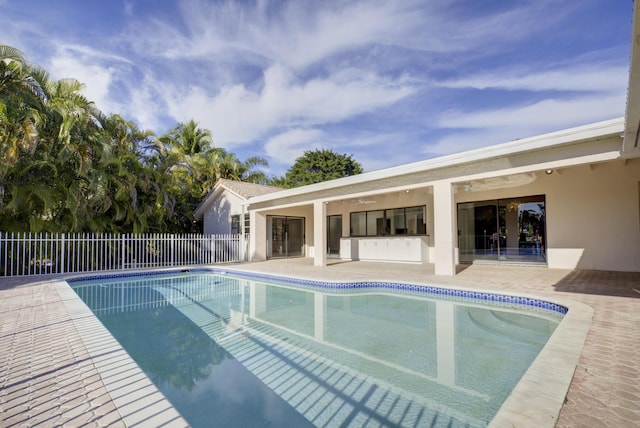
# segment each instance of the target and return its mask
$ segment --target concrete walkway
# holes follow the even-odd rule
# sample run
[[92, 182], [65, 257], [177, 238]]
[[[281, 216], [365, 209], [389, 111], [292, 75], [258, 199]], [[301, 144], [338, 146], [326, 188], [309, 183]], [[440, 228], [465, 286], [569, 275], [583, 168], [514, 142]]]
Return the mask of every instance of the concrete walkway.
[[[640, 427], [640, 273], [556, 270], [539, 267], [474, 265], [461, 269], [454, 278], [433, 276], [433, 265], [423, 265], [355, 262], [336, 262], [325, 268], [314, 267], [310, 259], [289, 259], [229, 266], [251, 271], [327, 280], [383, 280], [453, 286], [566, 299], [584, 303], [595, 310], [583, 350], [556, 427]], [[0, 426], [126, 426], [130, 420], [111, 388], [105, 386], [104, 374], [84, 330], [78, 328], [78, 315], [69, 310], [73, 296], [59, 291], [51, 277], [0, 279]], [[157, 424], [157, 420], [149, 419], [147, 425]], [[83, 312], [82, 318], [92, 317]]]

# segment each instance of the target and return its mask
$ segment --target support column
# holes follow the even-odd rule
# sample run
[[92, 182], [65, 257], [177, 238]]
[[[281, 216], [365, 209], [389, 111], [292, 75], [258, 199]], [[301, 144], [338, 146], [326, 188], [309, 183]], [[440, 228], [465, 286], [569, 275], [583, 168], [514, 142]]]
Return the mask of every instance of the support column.
[[326, 204], [322, 201], [315, 201], [314, 204], [313, 224], [314, 236], [314, 266], [326, 266], [327, 263], [326, 250], [327, 245], [326, 240]]
[[249, 261], [261, 261], [266, 260], [267, 250], [267, 245], [270, 241], [267, 240], [266, 219], [265, 215], [259, 213], [254, 210], [250, 210], [250, 230], [249, 253]]
[[455, 209], [453, 187], [449, 181], [434, 183], [434, 231], [435, 255], [435, 275], [451, 276], [455, 276], [455, 251], [456, 247], [455, 240], [457, 235], [454, 229], [454, 223]]

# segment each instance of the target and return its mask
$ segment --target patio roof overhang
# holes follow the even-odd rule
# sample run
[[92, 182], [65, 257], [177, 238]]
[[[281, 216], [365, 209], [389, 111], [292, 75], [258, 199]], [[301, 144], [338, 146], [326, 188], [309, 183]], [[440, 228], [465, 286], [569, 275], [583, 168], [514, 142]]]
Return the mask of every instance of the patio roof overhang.
[[349, 198], [356, 198], [389, 192], [408, 190], [430, 186], [437, 182], [448, 181], [452, 183], [461, 183], [471, 180], [490, 180], [501, 176], [504, 183], [512, 183], [508, 178], [551, 168], [558, 169], [584, 164], [591, 164], [608, 161], [620, 158], [624, 128], [624, 120], [620, 118], [473, 150], [426, 160], [358, 175], [276, 192], [271, 194], [250, 198], [247, 202], [251, 209], [281, 208], [311, 203], [318, 200], [329, 202]]

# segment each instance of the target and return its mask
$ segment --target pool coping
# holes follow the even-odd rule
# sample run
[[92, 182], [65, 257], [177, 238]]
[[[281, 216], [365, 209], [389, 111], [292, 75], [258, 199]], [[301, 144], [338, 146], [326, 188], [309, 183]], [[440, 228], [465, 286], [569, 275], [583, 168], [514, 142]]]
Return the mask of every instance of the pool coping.
[[153, 426], [188, 427], [189, 425], [180, 414], [157, 388], [138, 365], [74, 291], [66, 279], [52, 281], [66, 308], [107, 391], [115, 405], [125, 425], [129, 427], [136, 426]]
[[[172, 426], [189, 426], [186, 422], [82, 301], [75, 293], [68, 282], [93, 278], [142, 276], [189, 270], [193, 272], [226, 272], [258, 279], [284, 279], [324, 285], [338, 282], [290, 274], [286, 277], [234, 267], [195, 267], [187, 269], [173, 268], [135, 271], [119, 274], [110, 273], [98, 274], [77, 274], [66, 276], [55, 283], [63, 299], [107, 389], [127, 426], [142, 425], [156, 426], [160, 424]], [[488, 426], [493, 427], [555, 427], [584, 345], [594, 312], [590, 306], [570, 299], [484, 289], [480, 291], [455, 285], [441, 285], [401, 281], [409, 287], [418, 287], [421, 294], [428, 288], [453, 291], [466, 298], [465, 293], [504, 296], [547, 302], [567, 309], [562, 320], [548, 341]], [[399, 284], [398, 281], [375, 280], [371, 281], [343, 281], [349, 284]]]

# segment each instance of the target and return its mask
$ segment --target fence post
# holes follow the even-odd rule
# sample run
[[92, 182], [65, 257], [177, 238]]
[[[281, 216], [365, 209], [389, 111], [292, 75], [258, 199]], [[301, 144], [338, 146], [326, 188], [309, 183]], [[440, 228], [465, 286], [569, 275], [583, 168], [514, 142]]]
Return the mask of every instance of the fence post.
[[65, 269], [64, 270], [65, 262], [66, 247], [65, 244], [65, 233], [61, 233], [61, 258], [60, 273], [64, 273]]
[[171, 234], [171, 262], [170, 266], [172, 266], [172, 268], [175, 264], [175, 234]]

